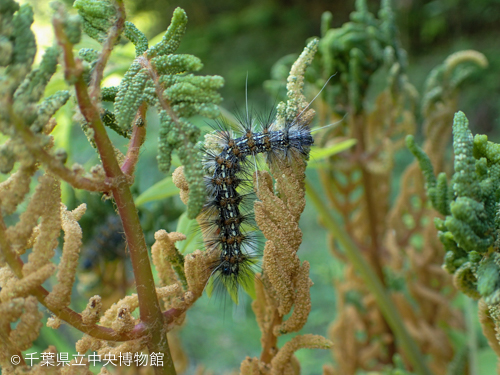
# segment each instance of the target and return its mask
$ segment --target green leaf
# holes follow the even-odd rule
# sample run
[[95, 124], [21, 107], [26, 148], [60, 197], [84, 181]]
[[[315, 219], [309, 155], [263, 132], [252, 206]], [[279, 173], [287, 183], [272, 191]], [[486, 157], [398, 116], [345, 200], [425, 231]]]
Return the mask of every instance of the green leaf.
[[[254, 300], [256, 299], [255, 282], [255, 274], [251, 272], [251, 276], [249, 275], [247, 280], [242, 280], [242, 284], [241, 284], [244, 291]], [[256, 281], [259, 282], [261, 281]]]
[[205, 288], [206, 291], [209, 298], [211, 298], [212, 294], [214, 290], [214, 277], [210, 277]]
[[145, 191], [135, 199], [136, 206], [140, 206], [148, 202], [152, 201], [159, 200], [174, 196], [179, 194], [179, 190], [174, 184], [171, 175], [158, 182]]
[[179, 218], [177, 226], [176, 232], [182, 233], [186, 235], [186, 240], [180, 241], [177, 242], [177, 248], [181, 254], [188, 254], [192, 252], [198, 248], [202, 247], [203, 242], [201, 232], [199, 228], [198, 222], [194, 219], [189, 219], [185, 211]]
[[308, 164], [308, 168], [316, 168], [320, 166], [320, 161], [321, 161], [331, 156], [341, 152], [351, 147], [356, 143], [356, 139], [348, 139], [325, 148], [313, 147], [311, 148], [310, 157], [310, 161]]

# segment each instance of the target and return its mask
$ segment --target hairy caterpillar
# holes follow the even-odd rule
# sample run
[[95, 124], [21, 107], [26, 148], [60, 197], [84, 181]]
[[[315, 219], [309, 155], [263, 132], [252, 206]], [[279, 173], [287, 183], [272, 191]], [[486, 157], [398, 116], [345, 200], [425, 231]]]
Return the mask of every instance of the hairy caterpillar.
[[[213, 263], [210, 268], [213, 281], [224, 286], [233, 296], [237, 295], [238, 286], [245, 284], [253, 273], [257, 259], [256, 232], [251, 230], [253, 221], [251, 211], [246, 208], [245, 202], [252, 197], [250, 176], [251, 158], [259, 154], [264, 154], [268, 163], [274, 163], [280, 160], [291, 163], [294, 158], [308, 158], [313, 140], [309, 126], [310, 119], [302, 118], [302, 112], [293, 119], [283, 124], [273, 119], [273, 113], [266, 118], [260, 117], [256, 119], [249, 115], [237, 117], [240, 136], [235, 138], [227, 123], [218, 120], [216, 132], [209, 135], [205, 143], [205, 157], [204, 161], [208, 198], [201, 215], [200, 224], [204, 232], [205, 246], [208, 251], [220, 251], [220, 254]], [[261, 131], [254, 131], [257, 126]]]
[[100, 267], [101, 263], [105, 263], [119, 259], [126, 260], [126, 245], [123, 233], [123, 228], [122, 223], [119, 217], [115, 215], [110, 215], [105, 218], [104, 223], [96, 228], [96, 232], [88, 245], [84, 249], [82, 266], [85, 271], [89, 271], [95, 268]]
[[[95, 228], [90, 239], [85, 244], [81, 256], [81, 263], [82, 271], [79, 275], [78, 289], [80, 293], [91, 296], [95, 294], [96, 288], [100, 287], [100, 295], [104, 298], [114, 293], [124, 294], [132, 281], [126, 272], [128, 259], [126, 242], [123, 233], [123, 226], [120, 217], [116, 215], [110, 214], [103, 218], [103, 222]], [[99, 214], [106, 215], [104, 212]]]

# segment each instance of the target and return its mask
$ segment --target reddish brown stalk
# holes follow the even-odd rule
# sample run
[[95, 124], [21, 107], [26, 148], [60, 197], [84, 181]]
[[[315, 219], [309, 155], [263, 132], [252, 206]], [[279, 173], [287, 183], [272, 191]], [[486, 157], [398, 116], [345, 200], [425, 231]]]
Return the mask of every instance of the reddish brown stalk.
[[41, 161], [51, 173], [70, 184], [73, 187], [77, 189], [84, 189], [90, 191], [109, 192], [113, 186], [113, 180], [109, 178], [102, 180], [94, 180], [81, 176], [70, 169], [64, 166], [62, 162], [56, 159], [40, 146], [38, 140], [31, 131], [27, 128], [13, 111], [10, 111], [10, 115], [17, 132], [22, 138], [27, 148], [36, 159]]
[[93, 102], [96, 103], [100, 96], [100, 85], [103, 78], [103, 73], [108, 61], [113, 48], [120, 36], [123, 30], [125, 22], [125, 10], [123, 0], [114, 0], [117, 20], [109, 31], [107, 37], [102, 46], [102, 50], [97, 60], [92, 73], [90, 87], [90, 96]]
[[[65, 76], [71, 79], [74, 83], [79, 107], [81, 112], [94, 132], [94, 139], [101, 158], [103, 167], [107, 177], [114, 179], [118, 183], [111, 189], [123, 225], [135, 278], [140, 311], [140, 318], [145, 325], [150, 337], [147, 344], [150, 352], [159, 352], [164, 353], [164, 367], [155, 367], [155, 374], [176, 374], [169, 349], [163, 315], [161, 311], [156, 291], [147, 248], [138, 215], [128, 183], [128, 179], [123, 173], [116, 158], [114, 149], [101, 120], [98, 109], [92, 102], [82, 75], [75, 62], [71, 45], [65, 35], [61, 18], [55, 17], [54, 24], [56, 38], [63, 49], [65, 65]], [[109, 56], [110, 51], [103, 50], [102, 54]], [[115, 26], [122, 24], [124, 19], [120, 19]], [[117, 16], [124, 18], [124, 11]], [[109, 50], [113, 45], [105, 44]], [[98, 85], [101, 83], [96, 81], [93, 85]], [[112, 38], [114, 33], [110, 33]], [[103, 61], [107, 60], [106, 56]]]
[[266, 363], [271, 363], [271, 361], [274, 357], [277, 351], [277, 336], [275, 336], [273, 331], [274, 327], [280, 325], [282, 322], [283, 317], [279, 313], [277, 308], [274, 313], [273, 320], [272, 324], [269, 325], [269, 330], [266, 332], [264, 342], [263, 348], [261, 354], [260, 361]]
[[[164, 90], [159, 81], [160, 78], [156, 70], [150, 62], [145, 56], [141, 56], [138, 60], [144, 68], [146, 68], [148, 71], [152, 80], [153, 80], [157, 97], [162, 108], [167, 112], [169, 117], [171, 118], [173, 122], [177, 123], [180, 121], [178, 117], [171, 107], [170, 103], [165, 98], [163, 94]], [[182, 128], [180, 126], [178, 131], [182, 132]], [[189, 139], [186, 135], [185, 139]]]
[[[146, 125], [144, 121], [147, 107], [146, 103], [143, 103], [138, 110], [137, 115], [134, 121], [134, 125], [132, 134], [128, 149], [126, 155], [125, 159], [121, 166], [121, 169], [124, 174], [131, 177], [134, 173], [136, 164], [137, 164], [139, 156], [140, 148], [144, 142], [146, 135]], [[140, 127], [137, 124], [137, 120], [142, 119], [143, 123]]]

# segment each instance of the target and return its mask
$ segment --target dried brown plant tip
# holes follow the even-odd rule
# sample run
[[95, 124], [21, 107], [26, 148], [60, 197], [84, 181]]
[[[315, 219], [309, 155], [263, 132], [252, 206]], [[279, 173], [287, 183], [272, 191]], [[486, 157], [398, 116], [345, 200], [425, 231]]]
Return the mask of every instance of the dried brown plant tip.
[[[269, 278], [270, 286], [274, 289], [279, 313], [283, 316], [289, 313], [298, 296], [298, 285], [308, 285], [301, 288], [300, 298], [304, 301], [309, 300], [309, 279], [300, 274], [300, 261], [296, 253], [301, 243], [302, 233], [298, 226], [298, 220], [301, 212], [305, 206], [303, 184], [305, 164], [297, 166], [299, 172], [295, 174], [291, 166], [284, 165], [275, 169], [278, 187], [286, 186], [281, 193], [279, 199], [274, 193], [270, 175], [265, 172], [258, 172], [258, 181], [257, 194], [261, 202], [255, 202], [255, 214], [257, 222], [267, 240], [264, 251], [263, 272]], [[310, 309], [310, 303], [305, 302], [303, 306]], [[304, 313], [295, 310], [295, 314]], [[257, 187], [257, 177], [255, 182]], [[308, 264], [303, 266], [308, 268]]]
[[12, 330], [9, 336], [11, 340], [16, 346], [17, 350], [28, 350], [33, 344], [34, 340], [38, 337], [39, 331], [42, 326], [41, 318], [43, 318], [43, 314], [38, 309], [38, 302], [36, 298], [31, 295], [24, 300], [24, 312], [21, 316], [16, 328]]
[[189, 187], [188, 183], [184, 174], [184, 167], [182, 166], [175, 169], [172, 175], [172, 179], [176, 187], [180, 189], [180, 197], [183, 203], [187, 205], [187, 204], [189, 197]]
[[[241, 374], [252, 374], [265, 368], [262, 364], [272, 365], [264, 373], [277, 374], [296, 373], [292, 354], [299, 347], [316, 347], [327, 348], [331, 346], [331, 342], [323, 337], [314, 337], [309, 335], [297, 337], [278, 350], [277, 345], [277, 337], [283, 334], [299, 331], [305, 324], [311, 309], [310, 294], [311, 281], [309, 277], [309, 262], [301, 263], [297, 253], [302, 240], [302, 233], [297, 223], [305, 206], [305, 161], [296, 160], [292, 163], [276, 163], [271, 165], [271, 171], [276, 180], [277, 194], [274, 190], [271, 176], [266, 172], [257, 172], [254, 179], [257, 195], [260, 201], [254, 204], [256, 221], [267, 240], [264, 251], [263, 264], [263, 275], [258, 275], [256, 285], [256, 299], [252, 304], [262, 335], [262, 352], [260, 362], [248, 358], [242, 363]], [[283, 322], [283, 317], [292, 311], [289, 318]], [[318, 345], [311, 343], [317, 339]]]
[[[30, 260], [37, 262], [38, 257], [42, 256], [45, 260], [44, 262], [51, 258], [51, 253], [57, 244], [55, 242], [59, 234], [60, 224], [59, 214], [60, 190], [58, 181], [47, 173], [39, 178], [39, 183], [25, 211], [21, 214], [19, 222], [7, 229], [6, 236], [16, 254], [23, 254], [28, 247], [28, 242], [33, 242], [38, 245], [34, 248], [32, 253], [37, 252], [41, 248], [42, 252], [36, 256], [32, 255]], [[38, 227], [38, 235], [34, 238], [31, 237], [40, 217], [42, 217], [42, 222]], [[28, 273], [37, 268], [37, 266], [28, 266], [25, 271]], [[41, 237], [42, 227], [44, 233]], [[0, 201], [4, 202], [3, 196]], [[46, 254], [41, 256], [45, 250]], [[41, 236], [40, 240], [36, 239]]]
[[[498, 332], [500, 325], [498, 320], [495, 320], [490, 311], [490, 308], [483, 299], [479, 299], [478, 308], [479, 321], [481, 325], [483, 333], [487, 339], [490, 346], [494, 351], [496, 355], [500, 357], [500, 342], [498, 339]], [[492, 311], [496, 309], [492, 307]]]
[[185, 240], [186, 236], [184, 234], [175, 232], [168, 233], [164, 230], [160, 230], [155, 233], [155, 239], [156, 241], [151, 250], [153, 262], [157, 270], [163, 285], [168, 285], [181, 282], [184, 289], [187, 289], [187, 283], [184, 271], [184, 258], [175, 247], [175, 242]]
[[300, 365], [294, 355], [297, 350], [304, 348], [314, 349], [316, 348], [323, 349], [327, 349], [331, 347], [331, 342], [325, 338], [318, 335], [307, 334], [305, 335], [300, 335], [295, 337], [284, 345], [272, 360], [270, 364], [263, 362], [257, 358], [252, 358], [248, 357], [241, 363], [240, 370], [240, 375], [293, 375], [300, 374]]
[[47, 327], [54, 329], [58, 329], [61, 325], [62, 321], [57, 317], [56, 316], [52, 316], [47, 319], [47, 324], [46, 322]]
[[176, 283], [160, 288], [156, 289], [159, 299], [163, 300], [165, 304], [166, 309], [172, 308], [181, 309], [185, 306], [184, 299], [184, 292], [180, 284]]
[[258, 358], [254, 358], [246, 357], [244, 361], [241, 363], [240, 370], [240, 375], [266, 375], [270, 373], [270, 365], [260, 362]]
[[294, 282], [296, 288], [294, 302], [294, 310], [292, 314], [284, 323], [279, 326], [274, 327], [273, 332], [275, 336], [279, 336], [288, 333], [297, 331], [306, 324], [311, 308], [311, 303], [309, 289], [313, 284], [309, 277], [309, 271], [310, 267], [309, 262], [304, 261]]
[[4, 286], [2, 286], [2, 290], [0, 292], [0, 301], [7, 301], [13, 298], [19, 297], [23, 297], [27, 296], [37, 288], [51, 276], [54, 272], [57, 267], [53, 264], [46, 264], [37, 271], [32, 273], [25, 277], [21, 279], [14, 277]]
[[13, 174], [5, 181], [0, 184], [0, 205], [6, 214], [10, 214], [14, 212], [19, 204], [23, 201], [26, 195], [29, 191], [29, 185], [32, 177], [38, 169], [38, 164], [26, 164], [22, 163], [18, 171]]
[[102, 309], [102, 301], [100, 296], [97, 295], [90, 298], [86, 308], [82, 313], [82, 319], [84, 323], [88, 325], [95, 324], [98, 322], [101, 315]]
[[188, 287], [189, 292], [186, 293], [186, 301], [190, 300], [194, 297], [196, 299], [200, 297], [210, 276], [210, 269], [209, 265], [214, 261], [214, 258], [218, 256], [215, 252], [204, 252], [197, 250], [185, 257], [185, 270]]
[[[43, 314], [38, 311], [38, 302], [35, 297], [31, 296], [25, 298], [15, 298], [9, 301], [0, 304], [0, 312], [2, 319], [0, 326], [0, 365], [2, 368], [2, 373], [14, 373], [14, 368], [11, 363], [11, 355], [20, 356], [17, 358], [22, 358], [21, 351], [29, 349], [33, 344], [34, 340], [38, 337], [39, 331], [42, 325], [41, 321]], [[24, 371], [24, 361], [21, 360], [19, 367], [15, 367], [20, 371]], [[10, 323], [18, 321], [17, 324], [13, 330]]]
[[137, 294], [133, 294], [125, 297], [119, 301], [113, 304], [103, 315], [100, 320], [100, 324], [108, 327], [112, 327], [113, 322], [115, 321], [122, 307], [126, 307], [130, 313], [139, 307], [139, 302]]
[[112, 324], [112, 328], [116, 331], [120, 333], [127, 332], [131, 331], [134, 327], [135, 323], [135, 319], [132, 317], [130, 309], [128, 305], [122, 305], [119, 309], [115, 320]]
[[81, 354], [85, 353], [89, 350], [94, 351], [96, 351], [102, 348], [105, 344], [105, 342], [101, 340], [96, 339], [87, 335], [83, 335], [81, 339], [76, 342], [75, 347], [76, 351]]
[[[178, 292], [183, 289], [174, 290], [170, 288], [163, 293], [168, 293], [169, 297], [175, 294], [180, 298], [170, 299], [170, 306], [180, 311], [185, 311], [201, 296], [204, 290], [210, 276], [210, 266], [218, 257], [217, 252], [209, 251], [204, 252], [197, 250], [190, 254], [184, 257], [181, 264], [182, 256], [175, 247], [175, 242], [185, 239], [185, 235], [176, 232], [168, 233], [162, 230], [157, 232], [155, 235], [156, 242], [152, 249], [153, 255], [153, 260], [156, 266], [164, 284], [169, 284], [172, 288], [172, 282], [178, 283], [186, 291], [182, 296]], [[187, 205], [189, 197], [189, 187], [184, 174], [184, 167], [178, 167], [172, 174], [173, 183], [180, 189], [180, 196], [183, 202]], [[175, 269], [175, 274], [171, 271]]]
[[60, 181], [49, 174], [44, 174], [40, 179], [40, 184], [46, 187], [45, 194], [41, 195], [39, 200], [34, 203], [33, 199], [30, 203], [38, 206], [41, 214], [40, 232], [35, 241], [32, 252], [29, 254], [28, 261], [23, 267], [23, 274], [26, 276], [36, 272], [42, 267], [49, 263], [51, 258], [54, 256], [54, 251], [57, 246], [57, 241], [61, 227], [60, 202], [61, 191], [60, 188]]
[[324, 337], [318, 335], [306, 334], [297, 336], [285, 344], [271, 362], [271, 375], [279, 375], [284, 374], [286, 366], [291, 363], [293, 354], [298, 350], [304, 348], [308, 348], [312, 349], [316, 348], [323, 349], [327, 349], [331, 347], [332, 343]]
[[10, 368], [10, 358], [17, 350], [15, 344], [11, 340], [9, 336], [11, 329], [10, 324], [18, 319], [23, 312], [24, 302], [24, 298], [15, 298], [8, 302], [0, 303], [0, 313], [3, 318], [0, 327], [0, 366]]
[[87, 205], [83, 204], [72, 211], [67, 211], [67, 206], [61, 205], [61, 213], [62, 229], [64, 232], [64, 242], [61, 259], [58, 266], [58, 272], [57, 276], [58, 282], [53, 288], [52, 292], [46, 297], [45, 302], [57, 309], [61, 309], [70, 305], [71, 293], [75, 279], [76, 272], [78, 264], [80, 250], [82, 243], [82, 231], [78, 223], [78, 221], [85, 212]]

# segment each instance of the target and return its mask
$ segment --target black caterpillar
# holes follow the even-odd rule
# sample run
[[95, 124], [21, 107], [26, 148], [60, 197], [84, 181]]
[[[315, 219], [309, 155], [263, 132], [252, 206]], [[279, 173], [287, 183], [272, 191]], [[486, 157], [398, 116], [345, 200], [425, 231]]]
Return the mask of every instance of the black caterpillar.
[[252, 195], [251, 189], [251, 162], [248, 157], [264, 153], [268, 164], [281, 160], [289, 162], [298, 157], [308, 159], [310, 147], [314, 142], [307, 122], [301, 118], [301, 113], [293, 121], [280, 125], [271, 120], [272, 115], [265, 119], [257, 119], [261, 124], [261, 132], [253, 132], [253, 119], [247, 115], [245, 119], [238, 115], [238, 127], [243, 135], [235, 139], [226, 122], [218, 120], [215, 134], [210, 135], [215, 141], [212, 146], [205, 145], [205, 158], [206, 182], [208, 198], [201, 215], [201, 227], [204, 232], [205, 246], [208, 251], [220, 251], [220, 255], [210, 268], [213, 281], [224, 285], [229, 292], [237, 292], [238, 287], [248, 281], [254, 272], [257, 258], [256, 231], [248, 229], [254, 227], [252, 212], [244, 202], [249, 201]]

